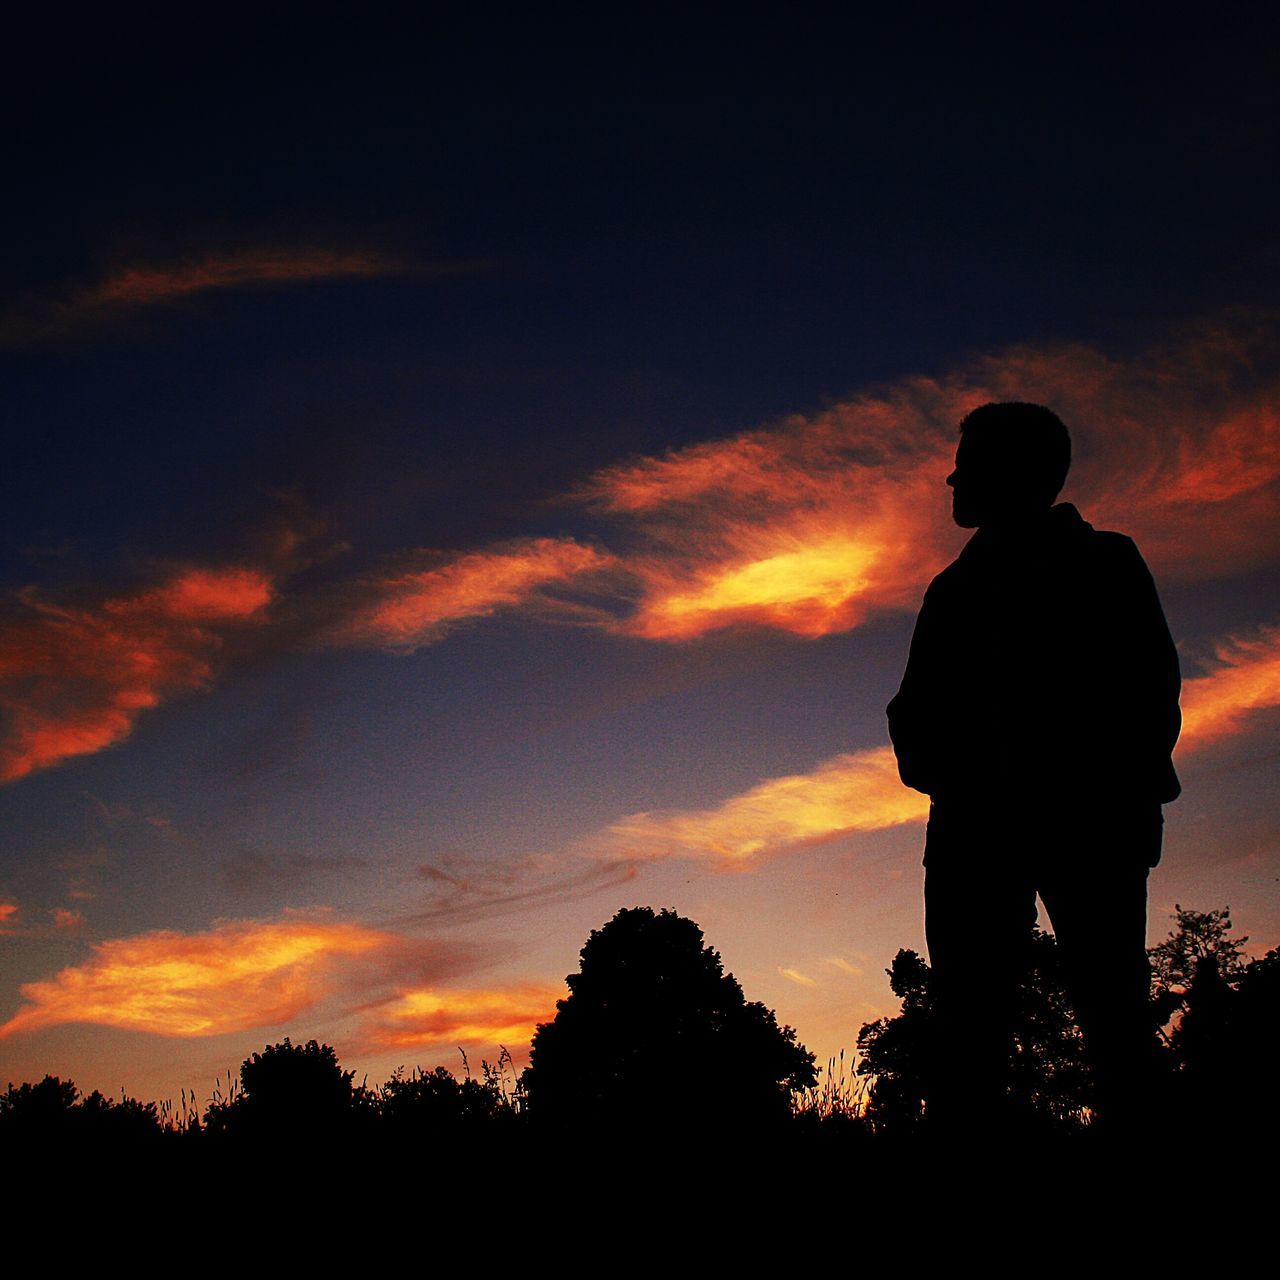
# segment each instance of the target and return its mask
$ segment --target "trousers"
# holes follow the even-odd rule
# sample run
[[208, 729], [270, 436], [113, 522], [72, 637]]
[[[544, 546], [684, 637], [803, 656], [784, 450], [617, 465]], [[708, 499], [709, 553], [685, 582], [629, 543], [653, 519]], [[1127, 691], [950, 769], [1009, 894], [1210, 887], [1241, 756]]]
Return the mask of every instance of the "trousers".
[[1027, 966], [1038, 895], [1047, 911], [1063, 964], [1069, 993], [1095, 1080], [1096, 1116], [1115, 1131], [1134, 1124], [1149, 1103], [1157, 1061], [1156, 1031], [1150, 1012], [1150, 967], [1145, 947], [1148, 872], [1159, 858], [1163, 821], [1159, 805], [1093, 804], [1063, 812], [1003, 810], [996, 806], [931, 806], [925, 853], [925, 921], [934, 1015], [926, 1082], [928, 1114], [943, 1126], [967, 1127], [1000, 1113], [1006, 1096], [1018, 983]]

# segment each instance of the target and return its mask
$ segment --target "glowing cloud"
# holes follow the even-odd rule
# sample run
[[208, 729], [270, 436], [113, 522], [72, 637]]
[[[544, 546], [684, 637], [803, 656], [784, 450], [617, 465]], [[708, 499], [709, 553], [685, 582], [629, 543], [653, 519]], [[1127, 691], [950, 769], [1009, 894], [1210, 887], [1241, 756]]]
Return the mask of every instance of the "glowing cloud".
[[393, 938], [353, 924], [297, 918], [274, 922], [229, 922], [197, 935], [164, 930], [96, 944], [88, 962], [64, 969], [49, 980], [24, 984], [20, 991], [27, 1002], [0, 1030], [0, 1037], [65, 1023], [90, 1023], [178, 1037], [200, 1037], [277, 1024], [311, 1006], [325, 993], [329, 967], [335, 958], [370, 952], [393, 943]]
[[1119, 528], [1135, 537], [1158, 575], [1193, 579], [1246, 569], [1277, 558], [1274, 530], [1280, 517], [1280, 385], [1254, 373], [1255, 356], [1274, 342], [1272, 317], [1238, 312], [1200, 329], [1180, 343], [1121, 364], [1088, 347], [1020, 348], [980, 358], [940, 378], [914, 377], [852, 398], [820, 414], [604, 469], [579, 494], [630, 532], [634, 546], [623, 562], [639, 583], [638, 604], [622, 629], [656, 640], [683, 640], [727, 626], [768, 626], [808, 636], [850, 629], [876, 609], [914, 608], [927, 581], [954, 555], [965, 535], [952, 525], [944, 480], [952, 466], [958, 422], [968, 410], [986, 401], [1024, 399], [1053, 405], [1073, 432], [1077, 464], [1065, 493], [1097, 527]]
[[203, 688], [210, 682], [223, 629], [260, 619], [274, 592], [269, 578], [254, 569], [234, 568], [221, 570], [190, 569], [152, 590], [106, 600], [93, 608], [64, 606], [42, 599], [31, 589], [20, 594], [0, 620], [0, 709], [6, 718], [0, 738], [0, 781], [12, 781], [73, 756], [95, 752], [127, 737], [138, 715], [178, 692]]
[[1249, 637], [1229, 637], [1214, 646], [1219, 668], [1206, 675], [1185, 681], [1182, 694], [1183, 728], [1179, 746], [1192, 748], [1243, 730], [1249, 712], [1280, 705], [1280, 627], [1265, 627]]
[[[900, 784], [892, 747], [887, 746], [834, 757], [810, 773], [769, 779], [712, 809], [638, 813], [613, 824], [607, 831], [619, 854], [628, 858], [713, 857], [728, 865], [742, 865], [752, 858], [834, 839], [856, 832], [922, 822], [928, 817], [928, 798]], [[1179, 750], [1191, 750], [1227, 735], [1243, 731], [1250, 711], [1280, 706], [1280, 627], [1267, 627], [1248, 637], [1230, 637], [1215, 646], [1219, 669], [1183, 683], [1183, 725]], [[831, 963], [851, 973], [853, 968], [835, 958]]]
[[435, 277], [480, 269], [484, 264], [476, 262], [415, 263], [391, 254], [358, 250], [338, 250], [303, 246], [288, 248], [257, 248], [226, 252], [209, 252], [174, 262], [120, 266], [98, 282], [56, 299], [34, 298], [0, 318], [0, 345], [25, 345], [118, 322], [124, 314], [178, 303], [202, 294], [256, 287], [283, 287], [339, 279], [357, 280], [399, 275]]
[[382, 254], [317, 249], [253, 250], [227, 254], [212, 254], [172, 267], [131, 267], [123, 269], [83, 296], [86, 305], [125, 304], [155, 305], [200, 292], [265, 284], [293, 284], [336, 278], [369, 278], [402, 272], [406, 264], [401, 260]]
[[612, 825], [608, 830], [621, 855], [629, 858], [713, 857], [725, 864], [742, 863], [754, 857], [839, 838], [850, 833], [871, 831], [925, 820], [928, 810], [928, 798], [901, 785], [891, 746], [842, 755], [820, 764], [812, 773], [770, 779], [710, 810], [638, 813]]
[[610, 566], [613, 558], [571, 539], [539, 538], [444, 558], [427, 567], [384, 577], [369, 585], [365, 598], [327, 635], [330, 643], [375, 646], [408, 653], [443, 638], [452, 624], [491, 615], [500, 609], [518, 606], [554, 607], [547, 589], [562, 586], [578, 576]]
[[816, 980], [799, 970], [793, 968], [779, 967], [778, 974], [794, 984], [810, 988], [815, 988], [819, 985]]
[[525, 984], [479, 990], [407, 989], [368, 1024], [365, 1035], [373, 1048], [387, 1049], [463, 1043], [502, 1044], [525, 1044], [531, 1039], [537, 1025], [554, 1017], [556, 1001], [565, 994], [563, 985]]
[[10, 901], [0, 901], [0, 932], [5, 932], [10, 924], [18, 914], [19, 908], [17, 903]]

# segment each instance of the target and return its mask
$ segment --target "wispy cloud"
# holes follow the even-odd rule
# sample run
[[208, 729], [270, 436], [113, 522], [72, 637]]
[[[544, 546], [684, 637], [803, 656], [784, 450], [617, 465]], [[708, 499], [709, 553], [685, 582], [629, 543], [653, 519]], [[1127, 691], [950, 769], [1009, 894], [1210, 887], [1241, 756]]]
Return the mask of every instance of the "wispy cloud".
[[37, 298], [0, 317], [0, 345], [26, 345], [93, 328], [130, 312], [177, 304], [198, 295], [252, 288], [287, 287], [325, 281], [366, 279], [404, 275], [430, 278], [478, 270], [485, 264], [477, 262], [420, 262], [387, 252], [297, 245], [280, 247], [257, 247], [193, 254], [177, 260], [122, 263], [98, 280], [54, 299]]
[[[1180, 342], [1120, 362], [1088, 347], [1019, 348], [978, 358], [939, 377], [918, 376], [866, 391], [817, 414], [603, 469], [570, 496], [599, 522], [600, 538], [527, 537], [454, 552], [411, 552], [389, 567], [317, 593], [297, 590], [284, 601], [270, 643], [286, 648], [310, 642], [412, 653], [477, 620], [512, 611], [665, 642], [688, 641], [723, 627], [764, 627], [809, 637], [849, 630], [880, 610], [914, 610], [929, 579], [957, 550], [964, 536], [951, 522], [945, 485], [960, 417], [979, 402], [1012, 398], [1041, 400], [1057, 408], [1074, 432], [1078, 462], [1067, 493], [1094, 523], [1133, 534], [1160, 578], [1200, 578], [1242, 572], [1276, 559], [1280, 500], [1280, 388], [1266, 358], [1278, 327], [1274, 316], [1239, 312], [1202, 326]], [[210, 682], [224, 634], [241, 623], [261, 621], [289, 566], [281, 561], [271, 569], [186, 570], [159, 588], [86, 606], [61, 604], [29, 589], [0, 614], [0, 782], [121, 742], [144, 709]], [[176, 296], [249, 278], [302, 278], [308, 270], [374, 270], [374, 259], [240, 255], [190, 272], [183, 285], [143, 270], [110, 287], [113, 298]], [[660, 838], [654, 824], [637, 820], [636, 839], [643, 848]], [[809, 839], [800, 828], [764, 843]], [[838, 770], [867, 771], [844, 756]], [[725, 848], [752, 845], [729, 837]]]
[[86, 306], [117, 304], [156, 305], [205, 291], [234, 289], [255, 285], [286, 285], [345, 278], [370, 278], [401, 273], [409, 266], [404, 259], [392, 255], [363, 251], [345, 251], [306, 247], [286, 249], [253, 249], [195, 257], [174, 265], [126, 265], [81, 295], [80, 302]]
[[1237, 571], [1277, 557], [1274, 529], [1280, 514], [1280, 383], [1257, 372], [1276, 334], [1274, 317], [1240, 312], [1201, 326], [1182, 341], [1120, 362], [1086, 346], [1014, 349], [976, 359], [940, 377], [913, 377], [857, 395], [820, 414], [608, 468], [589, 480], [580, 494], [616, 526], [632, 548], [621, 560], [639, 582], [639, 600], [623, 629], [655, 640], [683, 640], [727, 626], [767, 626], [809, 636], [850, 629], [875, 610], [914, 607], [925, 584], [955, 552], [963, 535], [952, 526], [944, 478], [950, 469], [960, 417], [986, 400], [1029, 399], [1051, 404], [1074, 431], [1078, 464], [1066, 493], [1098, 527], [1116, 527], [1136, 537], [1159, 575], [1196, 578]]
[[1216, 670], [1184, 682], [1182, 698], [1183, 726], [1180, 747], [1191, 748], [1246, 730], [1250, 712], [1280, 705], [1280, 627], [1262, 627], [1251, 635], [1226, 637], [1215, 645]]
[[426, 901], [411, 913], [397, 919], [396, 924], [451, 923], [472, 922], [511, 912], [577, 900], [635, 879], [636, 867], [624, 862], [609, 861], [581, 864], [550, 856], [537, 856], [510, 865], [449, 856], [418, 868], [420, 876], [430, 887]]
[[788, 967], [779, 967], [778, 972], [780, 976], [797, 985], [809, 988], [816, 988], [818, 985], [817, 980], [797, 969]]
[[1021, 347], [976, 358], [940, 376], [916, 376], [867, 390], [821, 412], [602, 469], [569, 495], [600, 521], [600, 545], [569, 538], [530, 538], [454, 553], [415, 553], [418, 561], [352, 585], [325, 637], [332, 643], [383, 647], [408, 652], [438, 640], [456, 624], [506, 610], [532, 611], [663, 642], [687, 640], [727, 627], [766, 627], [811, 637], [852, 629], [878, 611], [915, 608], [928, 580], [955, 554], [966, 535], [953, 525], [945, 479], [952, 466], [958, 421], [971, 409], [990, 400], [1033, 399], [1055, 406], [1074, 433], [1077, 464], [1066, 493], [1098, 527], [1116, 527], [1136, 537], [1159, 576], [1193, 578], [1236, 572], [1277, 558], [1273, 530], [1280, 515], [1280, 382], [1260, 372], [1278, 323], [1269, 314], [1238, 312], [1201, 325], [1181, 340], [1122, 361], [1087, 346]]
[[769, 779], [711, 809], [644, 812], [623, 819], [609, 827], [607, 837], [618, 855], [634, 859], [677, 857], [712, 858], [728, 866], [769, 854], [831, 840], [856, 832], [866, 832], [925, 820], [929, 799], [901, 785], [891, 746], [837, 756], [808, 773]]
[[185, 569], [154, 588], [111, 598], [90, 606], [58, 604], [29, 589], [19, 594], [0, 617], [0, 707], [6, 718], [0, 737], [0, 781], [11, 781], [74, 756], [95, 752], [126, 738], [139, 715], [177, 693], [207, 687], [226, 630], [262, 619], [273, 596], [273, 583], [264, 573], [250, 568], [202, 569]]
[[204, 933], [186, 934], [167, 930], [97, 943], [88, 961], [62, 970], [49, 980], [24, 984], [20, 991], [26, 1002], [0, 1030], [0, 1037], [65, 1023], [89, 1023], [179, 1037], [207, 1036], [277, 1024], [312, 1006], [327, 993], [334, 960], [394, 947], [396, 938], [354, 923], [295, 917], [273, 922], [249, 921], [226, 922]]
[[613, 558], [588, 545], [566, 538], [535, 538], [456, 555], [420, 553], [426, 564], [389, 573], [350, 588], [354, 603], [324, 636], [329, 643], [377, 647], [409, 653], [441, 639], [453, 625], [517, 607], [551, 609], [557, 604], [553, 589], [612, 566]]
[[[631, 859], [674, 857], [712, 858], [724, 865], [741, 865], [759, 857], [832, 840], [851, 834], [924, 821], [928, 815], [928, 798], [900, 784], [892, 747], [885, 746], [835, 757], [810, 772], [766, 780], [715, 807], [699, 810], [643, 812], [624, 818], [607, 829], [606, 842], [616, 853]], [[1178, 751], [1190, 751], [1229, 735], [1248, 731], [1249, 713], [1280, 705], [1280, 627], [1263, 627], [1251, 635], [1228, 637], [1215, 645], [1217, 669], [1183, 683], [1183, 728]], [[843, 962], [834, 957], [831, 963], [843, 968]]]
[[527, 1045], [539, 1023], [549, 1021], [556, 1013], [556, 1001], [566, 994], [563, 984], [516, 984], [480, 989], [414, 988], [403, 991], [366, 1022], [361, 1033], [369, 1049], [416, 1048], [460, 1044], [501, 1045]]
[[16, 902], [9, 900], [0, 900], [0, 934], [9, 932], [16, 921], [19, 911], [19, 906]]

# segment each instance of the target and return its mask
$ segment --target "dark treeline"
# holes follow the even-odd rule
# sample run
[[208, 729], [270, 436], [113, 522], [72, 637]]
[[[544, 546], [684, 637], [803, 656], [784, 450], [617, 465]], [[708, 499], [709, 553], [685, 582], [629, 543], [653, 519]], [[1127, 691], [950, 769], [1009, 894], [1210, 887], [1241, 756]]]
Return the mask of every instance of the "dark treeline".
[[[901, 1012], [860, 1028], [856, 1067], [841, 1060], [819, 1070], [813, 1057], [764, 1005], [747, 1000], [695, 923], [670, 911], [624, 910], [589, 938], [553, 1021], [537, 1028], [527, 1068], [518, 1073], [505, 1049], [473, 1075], [464, 1055], [462, 1078], [444, 1068], [399, 1070], [381, 1085], [358, 1084], [329, 1045], [283, 1041], [252, 1055], [203, 1108], [185, 1094], [177, 1106], [80, 1094], [73, 1083], [50, 1076], [0, 1094], [0, 1142], [7, 1148], [54, 1149], [71, 1144], [102, 1148], [236, 1149], [261, 1144], [374, 1145], [387, 1148], [492, 1151], [526, 1143], [533, 1147], [642, 1138], [820, 1142], [832, 1151], [859, 1144], [888, 1148], [930, 1133], [922, 1083], [931, 1009], [930, 968], [914, 951], [900, 950], [887, 973]], [[1204, 913], [1177, 908], [1176, 929], [1152, 950], [1152, 1025], [1159, 1028], [1163, 1066], [1158, 1107], [1167, 1139], [1211, 1142], [1276, 1129], [1278, 1108], [1271, 1085], [1279, 1055], [1280, 951], [1248, 960], [1226, 909]], [[1027, 1136], [1088, 1144], [1092, 1122], [1092, 1083], [1081, 1034], [1073, 1018], [1053, 937], [1036, 932], [1020, 993], [1007, 1102]]]

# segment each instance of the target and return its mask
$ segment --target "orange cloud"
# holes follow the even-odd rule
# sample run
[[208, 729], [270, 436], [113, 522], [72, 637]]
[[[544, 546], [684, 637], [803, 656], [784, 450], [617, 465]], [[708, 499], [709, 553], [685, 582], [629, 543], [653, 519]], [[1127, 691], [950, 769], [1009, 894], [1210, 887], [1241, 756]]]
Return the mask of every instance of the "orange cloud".
[[8, 926], [13, 919], [18, 914], [19, 908], [17, 903], [10, 901], [0, 901], [0, 932], [6, 931]]
[[404, 991], [366, 1027], [366, 1035], [372, 1048], [383, 1049], [474, 1043], [491, 1045], [528, 1043], [539, 1023], [548, 1021], [555, 1015], [556, 1001], [565, 995], [563, 985], [522, 984], [477, 990], [418, 988]]
[[77, 910], [65, 908], [56, 908], [51, 912], [55, 928], [65, 930], [76, 929], [83, 921], [83, 913]]
[[99, 282], [58, 299], [32, 298], [0, 318], [0, 345], [24, 345], [119, 321], [124, 313], [171, 304], [202, 294], [258, 286], [287, 286], [334, 279], [367, 279], [392, 275], [439, 276], [478, 269], [482, 262], [412, 263], [396, 255], [360, 250], [345, 251], [303, 246], [295, 248], [265, 248], [207, 253], [174, 263], [121, 266]]
[[608, 829], [620, 856], [631, 858], [712, 857], [727, 865], [740, 864], [757, 856], [835, 839], [854, 832], [873, 831], [926, 819], [929, 799], [901, 784], [893, 751], [889, 746], [837, 756], [808, 773], [769, 779], [713, 809], [640, 813], [621, 820]]
[[408, 653], [439, 640], [453, 624], [491, 615], [501, 609], [519, 606], [552, 608], [555, 600], [548, 592], [585, 574], [609, 567], [613, 562], [610, 556], [571, 539], [537, 538], [435, 560], [430, 566], [385, 576], [369, 586], [366, 597], [328, 636], [330, 643], [375, 646]]
[[155, 305], [201, 292], [263, 284], [293, 284], [325, 279], [378, 277], [405, 271], [405, 261], [387, 255], [360, 251], [306, 249], [252, 250], [226, 254], [211, 254], [170, 267], [141, 266], [124, 268], [81, 297], [81, 304], [94, 306], [116, 304]]
[[42, 599], [32, 590], [21, 592], [0, 622], [0, 707], [6, 718], [0, 738], [0, 781], [12, 781], [73, 756], [95, 752], [127, 737], [138, 715], [178, 692], [206, 687], [210, 680], [223, 629], [260, 619], [273, 594], [272, 582], [257, 569], [235, 568], [219, 570], [188, 569], [158, 587], [128, 596], [111, 598], [92, 608], [64, 606]]
[[638, 604], [622, 629], [656, 640], [682, 640], [728, 626], [768, 626], [807, 636], [847, 630], [876, 610], [915, 607], [928, 580], [954, 555], [965, 535], [952, 525], [944, 480], [952, 466], [958, 422], [969, 409], [991, 400], [1029, 399], [1052, 405], [1073, 430], [1077, 463], [1066, 493], [1098, 527], [1116, 527], [1135, 536], [1158, 575], [1194, 579], [1243, 570], [1276, 559], [1275, 527], [1280, 516], [1280, 384], [1254, 373], [1277, 327], [1271, 317], [1237, 312], [1175, 344], [1121, 363], [1089, 347], [1020, 348], [980, 358], [942, 377], [914, 377], [858, 395], [822, 413], [605, 469], [580, 494], [628, 530], [634, 547], [623, 563], [638, 581]]
[[301, 1012], [326, 994], [328, 971], [335, 958], [367, 953], [391, 944], [395, 939], [354, 924], [296, 918], [270, 923], [247, 921], [224, 923], [205, 933], [190, 934], [162, 931], [96, 944], [88, 962], [64, 969], [49, 980], [24, 984], [20, 991], [27, 1002], [0, 1030], [0, 1037], [65, 1023], [89, 1023], [178, 1037], [200, 1037], [276, 1024]]
[[1218, 668], [1208, 674], [1185, 681], [1182, 694], [1183, 727], [1180, 747], [1192, 748], [1244, 729], [1249, 712], [1280, 705], [1280, 627], [1263, 627], [1250, 637], [1229, 637], [1215, 646]]
[[777, 971], [780, 976], [797, 985], [810, 988], [815, 988], [819, 985], [815, 979], [799, 970], [787, 967], [779, 967]]
[[[809, 773], [769, 779], [716, 807], [703, 810], [638, 813], [613, 824], [608, 830], [619, 855], [627, 858], [712, 857], [727, 865], [743, 864], [756, 857], [832, 840], [852, 833], [926, 821], [929, 799], [901, 784], [892, 747], [886, 746], [835, 757]], [[1250, 637], [1229, 637], [1215, 646], [1218, 669], [1183, 683], [1183, 728], [1178, 749], [1186, 751], [1245, 729], [1249, 712], [1280, 705], [1280, 627], [1264, 627]]]

